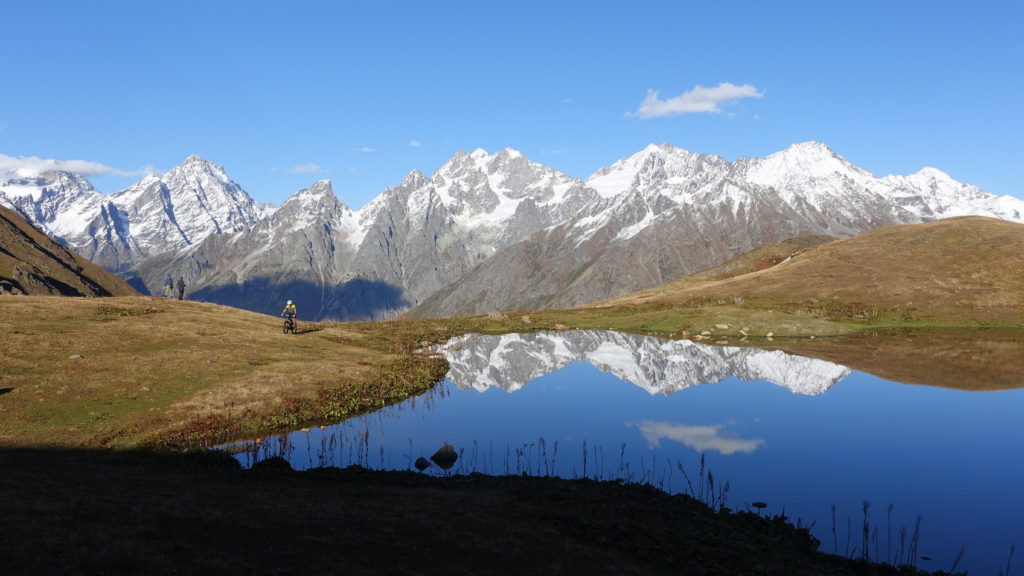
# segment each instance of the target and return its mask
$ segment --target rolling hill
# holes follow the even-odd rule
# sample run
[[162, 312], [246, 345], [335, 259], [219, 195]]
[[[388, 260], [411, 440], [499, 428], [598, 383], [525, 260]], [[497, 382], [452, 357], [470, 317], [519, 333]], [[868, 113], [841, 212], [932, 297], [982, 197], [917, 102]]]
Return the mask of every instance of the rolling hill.
[[750, 306], [757, 302], [782, 308], [795, 307], [808, 311], [820, 310], [826, 316], [835, 311], [864, 316], [886, 310], [901, 310], [908, 320], [957, 324], [1021, 324], [1024, 320], [1024, 224], [977, 216], [968, 216], [920, 224], [891, 226], [791, 253], [790, 257], [771, 267], [721, 279], [709, 279], [707, 274], [685, 277], [653, 289], [598, 303], [593, 306], [675, 304], [711, 299], [724, 299]]

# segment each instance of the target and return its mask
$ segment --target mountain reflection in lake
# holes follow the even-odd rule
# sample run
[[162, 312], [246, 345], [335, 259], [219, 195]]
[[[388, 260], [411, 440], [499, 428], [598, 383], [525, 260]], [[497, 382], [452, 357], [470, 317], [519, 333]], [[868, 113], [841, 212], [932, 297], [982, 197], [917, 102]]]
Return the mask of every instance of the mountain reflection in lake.
[[469, 335], [436, 349], [451, 361], [450, 379], [428, 394], [331, 427], [266, 440], [256, 452], [238, 455], [245, 465], [269, 456], [285, 456], [297, 468], [358, 464], [374, 468], [416, 470], [414, 463], [450, 443], [460, 455], [450, 472], [428, 467], [425, 473], [551, 474], [649, 483], [672, 492], [695, 492], [702, 463], [714, 474], [716, 491], [732, 509], [747, 509], [756, 501], [767, 502], [769, 513], [783, 513], [813, 527], [824, 551], [861, 555], [865, 502], [868, 506], [870, 557], [890, 560], [909, 546], [917, 517], [921, 516], [919, 554], [933, 559], [917, 563], [928, 569], [949, 569], [962, 545], [967, 549], [957, 569], [994, 575], [1006, 562], [1011, 543], [1024, 547], [1024, 510], [1019, 491], [1024, 482], [1024, 390], [979, 393], [894, 383], [824, 361], [757, 349], [714, 346], [601, 331], [575, 331], [501, 336]]

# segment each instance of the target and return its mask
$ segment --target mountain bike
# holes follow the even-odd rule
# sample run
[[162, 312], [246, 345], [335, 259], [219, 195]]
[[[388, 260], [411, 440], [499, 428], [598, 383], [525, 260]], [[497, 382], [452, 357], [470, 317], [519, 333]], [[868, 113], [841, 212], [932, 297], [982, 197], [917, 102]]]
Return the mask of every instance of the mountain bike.
[[296, 332], [296, 323], [293, 316], [289, 315], [290, 316], [286, 316], [283, 326], [283, 333], [286, 334], [290, 333], [295, 334]]

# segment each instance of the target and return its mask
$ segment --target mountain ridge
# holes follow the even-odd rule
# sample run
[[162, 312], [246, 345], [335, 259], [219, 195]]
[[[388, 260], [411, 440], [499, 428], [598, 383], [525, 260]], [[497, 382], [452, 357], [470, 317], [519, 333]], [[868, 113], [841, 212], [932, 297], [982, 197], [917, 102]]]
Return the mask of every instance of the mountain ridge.
[[[760, 244], [813, 233], [847, 237], [881, 226], [966, 214], [984, 214], [1024, 222], [1024, 200], [988, 194], [929, 167], [909, 176], [874, 177], [819, 142], [803, 142], [763, 158], [742, 158], [731, 162], [718, 155], [692, 153], [671, 144], [651, 145], [580, 180], [532, 161], [516, 150], [458, 152], [429, 177], [415, 169], [361, 208], [353, 209], [340, 202], [327, 180], [293, 194], [279, 208], [256, 202], [228, 177], [224, 169], [194, 154], [165, 175], [151, 175], [113, 196], [100, 194], [84, 179], [51, 176], [35, 182], [0, 177], [0, 201], [41, 222], [41, 228], [93, 260], [152, 290], [169, 272], [185, 276], [189, 285], [219, 302], [263, 311], [300, 281], [311, 286], [301, 294], [325, 318], [384, 318], [416, 308], [419, 315], [446, 315], [532, 307], [570, 306], [650, 287], [720, 263]], [[273, 216], [290, 205], [291, 218]], [[392, 295], [384, 298], [367, 296], [375, 291]], [[243, 295], [257, 289], [263, 296]]]

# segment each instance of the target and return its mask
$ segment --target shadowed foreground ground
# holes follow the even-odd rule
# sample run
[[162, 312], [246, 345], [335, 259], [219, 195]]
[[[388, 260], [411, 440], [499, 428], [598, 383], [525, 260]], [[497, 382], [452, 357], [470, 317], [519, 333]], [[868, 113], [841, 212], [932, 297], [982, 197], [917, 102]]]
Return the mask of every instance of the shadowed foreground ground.
[[239, 470], [232, 459], [219, 454], [169, 455], [122, 451], [0, 450], [0, 574], [745, 574], [905, 574], [914, 572], [849, 560], [816, 551], [816, 541], [780, 519], [769, 520], [750, 514], [717, 514], [698, 501], [645, 487], [543, 478], [469, 476], [445, 479], [410, 473], [328, 469], [298, 472], [268, 464], [251, 471]]

